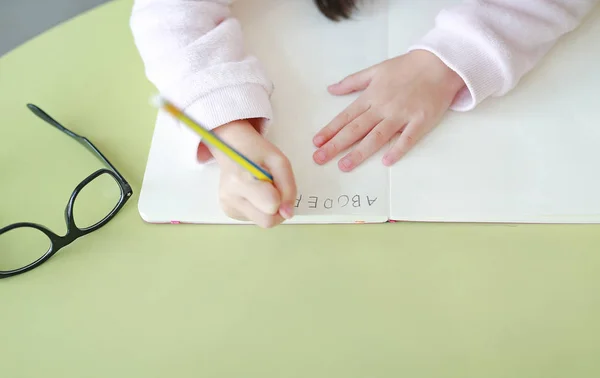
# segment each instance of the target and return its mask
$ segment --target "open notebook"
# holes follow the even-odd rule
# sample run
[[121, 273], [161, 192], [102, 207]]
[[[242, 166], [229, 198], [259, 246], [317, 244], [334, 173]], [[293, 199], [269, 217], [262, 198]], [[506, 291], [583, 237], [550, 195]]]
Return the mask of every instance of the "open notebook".
[[[248, 49], [264, 63], [275, 86], [273, 97], [274, 117], [268, 137], [291, 159], [299, 189], [294, 218], [286, 223], [333, 223], [402, 221], [588, 223], [600, 223], [600, 75], [597, 70], [600, 52], [600, 10], [596, 10], [582, 27], [562, 40], [538, 68], [527, 76], [513, 92], [503, 98], [489, 99], [471, 113], [449, 113], [442, 123], [391, 169], [380, 164], [383, 151], [349, 174], [338, 171], [337, 158], [324, 167], [312, 162], [312, 136], [357, 96], [332, 97], [325, 87], [356, 71], [402, 53], [431, 27], [435, 16], [442, 7], [462, 0], [431, 0], [427, 1], [373, 0], [364, 2], [354, 20], [338, 23], [327, 22], [310, 0], [238, 0], [233, 10], [244, 27]], [[139, 202], [139, 210], [143, 220], [154, 223], [240, 223], [229, 218], [221, 211], [218, 201], [218, 165], [198, 165], [191, 157], [182, 126], [165, 114], [159, 112]]]

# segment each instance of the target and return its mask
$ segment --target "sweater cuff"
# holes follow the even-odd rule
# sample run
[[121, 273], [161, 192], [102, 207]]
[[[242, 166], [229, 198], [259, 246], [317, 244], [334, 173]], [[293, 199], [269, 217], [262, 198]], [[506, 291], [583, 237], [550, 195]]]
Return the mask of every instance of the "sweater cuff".
[[[259, 119], [258, 130], [261, 134], [266, 135], [269, 122], [272, 118], [272, 109], [268, 92], [260, 84], [245, 84], [218, 89], [200, 98], [184, 109], [187, 115], [198, 122], [203, 126], [211, 130], [233, 121], [247, 119]], [[181, 138], [185, 140], [180, 146], [188, 150], [184, 154], [197, 162], [197, 147], [201, 140], [200, 136], [183, 123], [178, 121], [177, 123], [181, 132]]]
[[484, 41], [479, 41], [477, 37], [469, 38], [464, 34], [460, 35], [448, 30], [442, 30], [437, 28], [430, 31], [416, 44], [410, 47], [408, 51], [417, 50], [425, 50], [434, 54], [461, 77], [466, 85], [456, 96], [450, 108], [457, 111], [467, 111], [471, 110], [488, 97], [494, 95], [500, 95], [506, 92], [504, 76], [506, 76], [490, 48]]

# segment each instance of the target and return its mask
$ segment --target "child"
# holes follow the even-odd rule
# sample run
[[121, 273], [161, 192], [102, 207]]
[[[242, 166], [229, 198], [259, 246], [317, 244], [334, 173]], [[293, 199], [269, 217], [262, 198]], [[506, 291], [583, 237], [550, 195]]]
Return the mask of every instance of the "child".
[[[383, 165], [394, 164], [440, 121], [446, 110], [468, 111], [490, 96], [502, 96], [512, 89], [543, 57], [562, 36], [576, 28], [600, 0], [465, 0], [460, 4], [441, 10], [435, 21], [435, 26], [403, 55], [387, 60], [349, 76], [327, 89], [335, 96], [363, 90], [360, 97], [315, 135], [313, 142], [318, 148], [313, 157], [318, 164], [327, 163], [352, 144], [359, 142], [353, 150], [339, 160], [338, 167], [349, 172], [378, 150], [397, 134], [401, 135], [383, 157]], [[259, 61], [245, 52], [239, 22], [230, 15], [229, 0], [136, 0], [131, 17], [131, 28], [149, 78], [157, 88], [235, 147], [271, 172], [274, 178], [274, 185], [252, 179], [226, 157], [200, 143], [197, 152], [198, 161], [205, 162], [214, 157], [221, 169], [220, 198], [223, 209], [232, 218], [251, 221], [262, 227], [272, 227], [293, 216], [296, 187], [291, 166], [286, 157], [261, 135], [271, 115], [270, 97], [272, 86]], [[314, 0], [323, 15], [334, 21], [350, 17], [357, 0]]]

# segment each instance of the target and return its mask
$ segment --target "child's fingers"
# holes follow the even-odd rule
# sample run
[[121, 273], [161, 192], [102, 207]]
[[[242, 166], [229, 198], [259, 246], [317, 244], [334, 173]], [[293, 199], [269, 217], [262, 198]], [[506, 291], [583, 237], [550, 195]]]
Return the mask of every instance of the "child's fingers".
[[393, 144], [383, 158], [382, 161], [384, 165], [389, 166], [395, 163], [403, 157], [425, 134], [428, 129], [423, 122], [419, 122], [411, 121], [407, 125], [401, 133], [399, 137]]
[[202, 163], [206, 163], [207, 162], [213, 158], [213, 156], [209, 149], [204, 143], [200, 143], [198, 146], [197, 153], [197, 157], [198, 161]]
[[366, 136], [381, 120], [381, 118], [372, 112], [368, 111], [363, 113], [344, 127], [334, 136], [313, 154], [313, 159], [319, 164], [324, 164], [333, 158], [359, 140]]
[[288, 219], [293, 216], [293, 208], [297, 192], [297, 188], [293, 171], [291, 164], [287, 158], [279, 154], [271, 154], [265, 160], [265, 164], [273, 177], [275, 186], [279, 192], [281, 203], [279, 210], [279, 214]]
[[236, 180], [230, 183], [232, 192], [236, 193], [237, 196], [245, 199], [261, 212], [267, 214], [272, 215], [278, 212], [281, 202], [280, 195], [276, 188], [270, 183], [256, 179], [248, 173], [244, 172], [245, 177], [241, 180]]
[[316, 147], [320, 147], [333, 137], [350, 122], [361, 115], [369, 109], [369, 107], [361, 101], [357, 99], [335, 117], [313, 137], [313, 142]]
[[243, 214], [244, 218], [254, 223], [262, 228], [271, 228], [283, 222], [283, 218], [278, 214], [273, 215], [264, 213], [247, 200], [243, 198], [238, 197], [235, 204], [235, 208], [239, 213]]
[[397, 123], [388, 119], [384, 119], [372, 129], [356, 147], [353, 151], [349, 152], [346, 156], [341, 159], [338, 165], [342, 171], [350, 171], [359, 165], [375, 153], [391, 139], [403, 125], [402, 123]]
[[373, 66], [365, 69], [348, 76], [337, 83], [331, 85], [327, 88], [331, 94], [338, 95], [344, 95], [365, 89], [369, 84], [372, 78], [373, 74]]

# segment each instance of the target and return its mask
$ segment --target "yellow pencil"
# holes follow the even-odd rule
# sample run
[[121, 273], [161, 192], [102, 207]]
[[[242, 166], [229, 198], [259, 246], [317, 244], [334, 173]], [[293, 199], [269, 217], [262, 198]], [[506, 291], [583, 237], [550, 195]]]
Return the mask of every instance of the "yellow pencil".
[[188, 126], [202, 137], [203, 141], [213, 146], [221, 151], [238, 164], [249, 172], [257, 179], [270, 182], [274, 182], [271, 174], [224, 142], [216, 134], [202, 126], [197, 122], [193, 120], [173, 104], [160, 96], [157, 96], [153, 102], [156, 106], [165, 111]]

